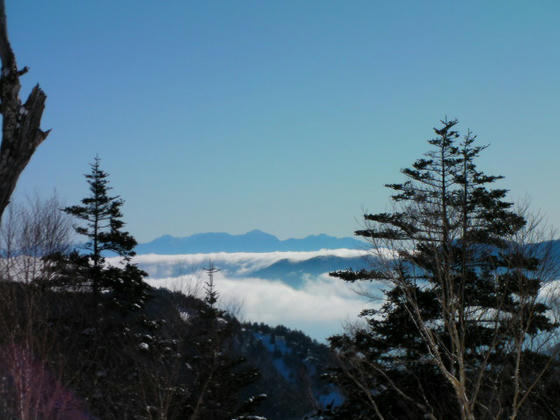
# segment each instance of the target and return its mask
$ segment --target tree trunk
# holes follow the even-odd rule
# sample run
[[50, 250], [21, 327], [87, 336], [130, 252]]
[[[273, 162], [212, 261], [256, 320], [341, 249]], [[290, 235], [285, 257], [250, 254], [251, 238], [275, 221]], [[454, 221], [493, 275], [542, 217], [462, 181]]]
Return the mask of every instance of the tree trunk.
[[32, 155], [36, 149], [48, 135], [49, 131], [43, 131], [39, 128], [45, 104], [46, 96], [38, 84], [33, 88], [26, 102], [22, 104], [19, 95], [21, 87], [19, 77], [28, 71], [27, 66], [18, 72], [15, 56], [8, 39], [7, 32], [7, 26], [4, 0], [0, 0], [0, 57], [2, 64], [0, 82], [0, 112], [3, 116], [2, 129], [2, 142], [0, 148], [0, 220], [14, 190], [19, 176], [28, 163]]

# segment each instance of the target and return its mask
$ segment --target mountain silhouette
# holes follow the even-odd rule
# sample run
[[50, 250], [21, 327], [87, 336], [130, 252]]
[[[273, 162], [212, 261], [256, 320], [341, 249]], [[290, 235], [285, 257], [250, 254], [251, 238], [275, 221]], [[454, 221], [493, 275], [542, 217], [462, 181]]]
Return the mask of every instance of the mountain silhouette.
[[149, 242], [137, 245], [136, 254], [146, 254], [150, 253], [171, 255], [176, 254], [208, 253], [217, 252], [262, 252], [285, 251], [314, 251], [322, 249], [338, 249], [342, 248], [353, 249], [367, 249], [367, 244], [360, 240], [352, 238], [338, 238], [324, 234], [312, 235], [299, 239], [292, 238], [284, 240], [280, 240], [275, 236], [259, 230], [253, 230], [244, 234], [238, 235], [233, 235], [226, 233], [201, 233], [183, 237], [176, 237], [169, 235], [164, 235]]

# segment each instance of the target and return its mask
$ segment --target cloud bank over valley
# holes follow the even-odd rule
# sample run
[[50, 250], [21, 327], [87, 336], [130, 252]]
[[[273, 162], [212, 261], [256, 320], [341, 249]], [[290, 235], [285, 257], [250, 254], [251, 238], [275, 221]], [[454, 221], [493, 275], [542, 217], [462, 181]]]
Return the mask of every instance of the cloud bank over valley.
[[[323, 341], [329, 336], [341, 331], [345, 323], [356, 321], [359, 314], [363, 309], [381, 305], [381, 299], [372, 300], [354, 285], [350, 285], [339, 279], [330, 277], [327, 272], [348, 268], [359, 269], [369, 266], [367, 251], [351, 249], [337, 249], [303, 252], [274, 252], [252, 253], [246, 252], [173, 255], [158, 255], [152, 254], [136, 256], [133, 261], [150, 274], [146, 281], [154, 287], [163, 287], [188, 294], [203, 295], [203, 289], [207, 276], [204, 269], [211, 261], [220, 271], [213, 277], [223, 306], [238, 312], [238, 317], [247, 321], [263, 322], [272, 325], [281, 324], [293, 329], [301, 330], [315, 339]], [[379, 299], [382, 295], [380, 285], [372, 283], [367, 292]]]

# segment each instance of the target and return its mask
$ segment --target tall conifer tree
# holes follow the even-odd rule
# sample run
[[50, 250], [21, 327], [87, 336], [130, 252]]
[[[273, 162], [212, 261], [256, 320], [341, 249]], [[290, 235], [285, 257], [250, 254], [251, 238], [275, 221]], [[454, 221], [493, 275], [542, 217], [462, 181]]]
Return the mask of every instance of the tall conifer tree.
[[366, 228], [355, 232], [373, 243], [374, 265], [371, 270], [334, 272], [330, 274], [350, 282], [363, 280], [383, 282], [388, 285], [385, 302], [379, 310], [367, 310], [362, 313], [368, 324], [348, 334], [332, 337], [331, 344], [343, 363], [333, 376], [346, 391], [346, 403], [329, 414], [334, 418], [457, 418], [468, 419], [506, 416], [512, 419], [535, 408], [526, 403], [538, 382], [550, 366], [551, 358], [534, 352], [529, 345], [530, 338], [553, 330], [554, 326], [545, 315], [546, 306], [537, 302], [540, 281], [540, 261], [526, 246], [515, 242], [515, 236], [524, 229], [526, 220], [512, 210], [512, 204], [505, 201], [507, 190], [490, 187], [500, 177], [487, 175], [477, 170], [475, 160], [484, 147], [474, 146], [475, 136], [469, 133], [462, 138], [455, 128], [457, 121], [445, 121], [435, 131], [436, 137], [428, 141], [433, 149], [402, 172], [407, 179], [404, 183], [387, 185], [393, 192], [394, 212], [365, 215]]
[[[76, 233], [87, 237], [88, 241], [85, 245], [87, 261], [82, 256], [81, 265], [85, 265], [87, 278], [91, 282], [93, 293], [98, 296], [102, 288], [109, 289], [115, 296], [115, 302], [121, 304], [141, 306], [146, 285], [141, 279], [147, 274], [129, 262], [131, 257], [135, 255], [134, 248], [137, 243], [130, 233], [123, 231], [124, 224], [121, 208], [125, 202], [118, 196], [109, 195], [110, 187], [107, 173], [100, 168], [100, 159], [97, 155], [92, 164], [90, 173], [85, 175], [89, 187], [90, 195], [82, 199], [81, 204], [64, 208], [65, 212], [81, 220], [82, 224], [74, 226]], [[105, 255], [109, 251], [123, 257], [124, 268], [110, 267], [105, 267]], [[79, 258], [75, 255], [74, 260], [78, 262]]]

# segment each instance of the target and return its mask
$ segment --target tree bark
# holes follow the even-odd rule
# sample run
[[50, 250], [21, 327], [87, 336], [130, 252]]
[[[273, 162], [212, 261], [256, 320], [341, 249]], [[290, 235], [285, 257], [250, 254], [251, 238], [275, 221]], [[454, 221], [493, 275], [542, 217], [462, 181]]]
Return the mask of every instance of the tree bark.
[[38, 84], [33, 88], [24, 105], [19, 96], [21, 86], [19, 78], [28, 71], [27, 66], [18, 71], [15, 55], [8, 40], [7, 29], [7, 23], [5, 11], [5, 0], [0, 0], [0, 58], [2, 63], [0, 81], [0, 113], [3, 117], [2, 126], [2, 140], [0, 148], [0, 220], [14, 190], [18, 179], [36, 149], [45, 139], [50, 131], [41, 131], [40, 125], [46, 99], [46, 95]]

